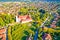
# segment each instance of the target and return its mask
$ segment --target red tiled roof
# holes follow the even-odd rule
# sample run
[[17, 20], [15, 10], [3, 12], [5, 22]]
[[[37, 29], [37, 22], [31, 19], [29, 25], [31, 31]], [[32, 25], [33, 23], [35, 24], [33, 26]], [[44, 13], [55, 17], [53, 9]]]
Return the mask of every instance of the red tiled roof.
[[46, 38], [52, 40], [52, 38], [50, 34], [47, 34]]
[[24, 15], [26, 16], [21, 16], [17, 17], [21, 20], [19, 21], [26, 22], [32, 20], [32, 18], [28, 15]]
[[0, 29], [0, 34], [7, 32], [6, 31], [6, 29], [2, 28], [4, 29]]
[[56, 25], [51, 24], [51, 26], [52, 28], [56, 28]]
[[6, 40], [6, 30], [7, 29], [4, 28], [0, 29], [0, 38], [2, 38], [2, 40]]
[[29, 18], [30, 20], [30, 16], [28, 15], [24, 15], [26, 16], [19, 16], [20, 19], [24, 19]]

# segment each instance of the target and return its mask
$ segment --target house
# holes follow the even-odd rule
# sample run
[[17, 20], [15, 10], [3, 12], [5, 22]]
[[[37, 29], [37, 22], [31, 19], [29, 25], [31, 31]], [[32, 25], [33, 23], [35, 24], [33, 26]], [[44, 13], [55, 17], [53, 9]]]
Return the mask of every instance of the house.
[[0, 31], [0, 40], [6, 40], [6, 29], [5, 28], [1, 28]]
[[53, 24], [49, 25], [53, 28], [56, 28], [56, 25]]
[[42, 38], [42, 40], [52, 40], [52, 39], [51, 35], [47, 33], [43, 33]]
[[27, 22], [31, 22], [32, 20], [31, 16], [30, 15], [18, 16], [20, 15], [16, 16], [16, 22], [26, 23]]
[[59, 19], [57, 18], [53, 19], [56, 21]]
[[60, 18], [60, 16], [56, 16], [59, 18]]
[[57, 22], [58, 21], [53, 21], [52, 23], [54, 26]]
[[46, 34], [46, 36], [45, 40], [52, 40], [52, 38], [50, 34]]
[[25, 39], [28, 40], [32, 40], [32, 38], [33, 37], [29, 36]]

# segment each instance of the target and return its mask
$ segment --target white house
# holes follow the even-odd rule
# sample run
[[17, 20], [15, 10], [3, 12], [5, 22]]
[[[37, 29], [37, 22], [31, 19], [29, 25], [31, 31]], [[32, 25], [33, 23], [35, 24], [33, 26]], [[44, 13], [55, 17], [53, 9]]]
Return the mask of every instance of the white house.
[[23, 16], [16, 16], [16, 22], [26, 23], [27, 22], [31, 22], [32, 20], [31, 16], [29, 15], [25, 15]]

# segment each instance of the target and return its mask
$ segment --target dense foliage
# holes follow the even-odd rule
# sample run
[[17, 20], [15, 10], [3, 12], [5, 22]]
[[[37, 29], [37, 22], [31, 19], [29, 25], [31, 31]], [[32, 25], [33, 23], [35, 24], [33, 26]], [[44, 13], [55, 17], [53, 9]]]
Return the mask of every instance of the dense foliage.
[[0, 26], [2, 26], [2, 27], [7, 25], [7, 24], [15, 22], [15, 18], [14, 15], [4, 14], [0, 14]]

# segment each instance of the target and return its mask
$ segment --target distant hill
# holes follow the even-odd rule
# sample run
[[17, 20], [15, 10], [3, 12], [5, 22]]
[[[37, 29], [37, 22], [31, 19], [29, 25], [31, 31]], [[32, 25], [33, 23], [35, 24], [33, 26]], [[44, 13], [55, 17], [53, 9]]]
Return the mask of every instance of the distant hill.
[[32, 2], [36, 2], [43, 1], [52, 2], [56, 2], [54, 1], [59, 2], [60, 0], [0, 0], [0, 2], [11, 2], [9, 1], [16, 2], [14, 1], [21, 2], [29, 2], [27, 1]]

